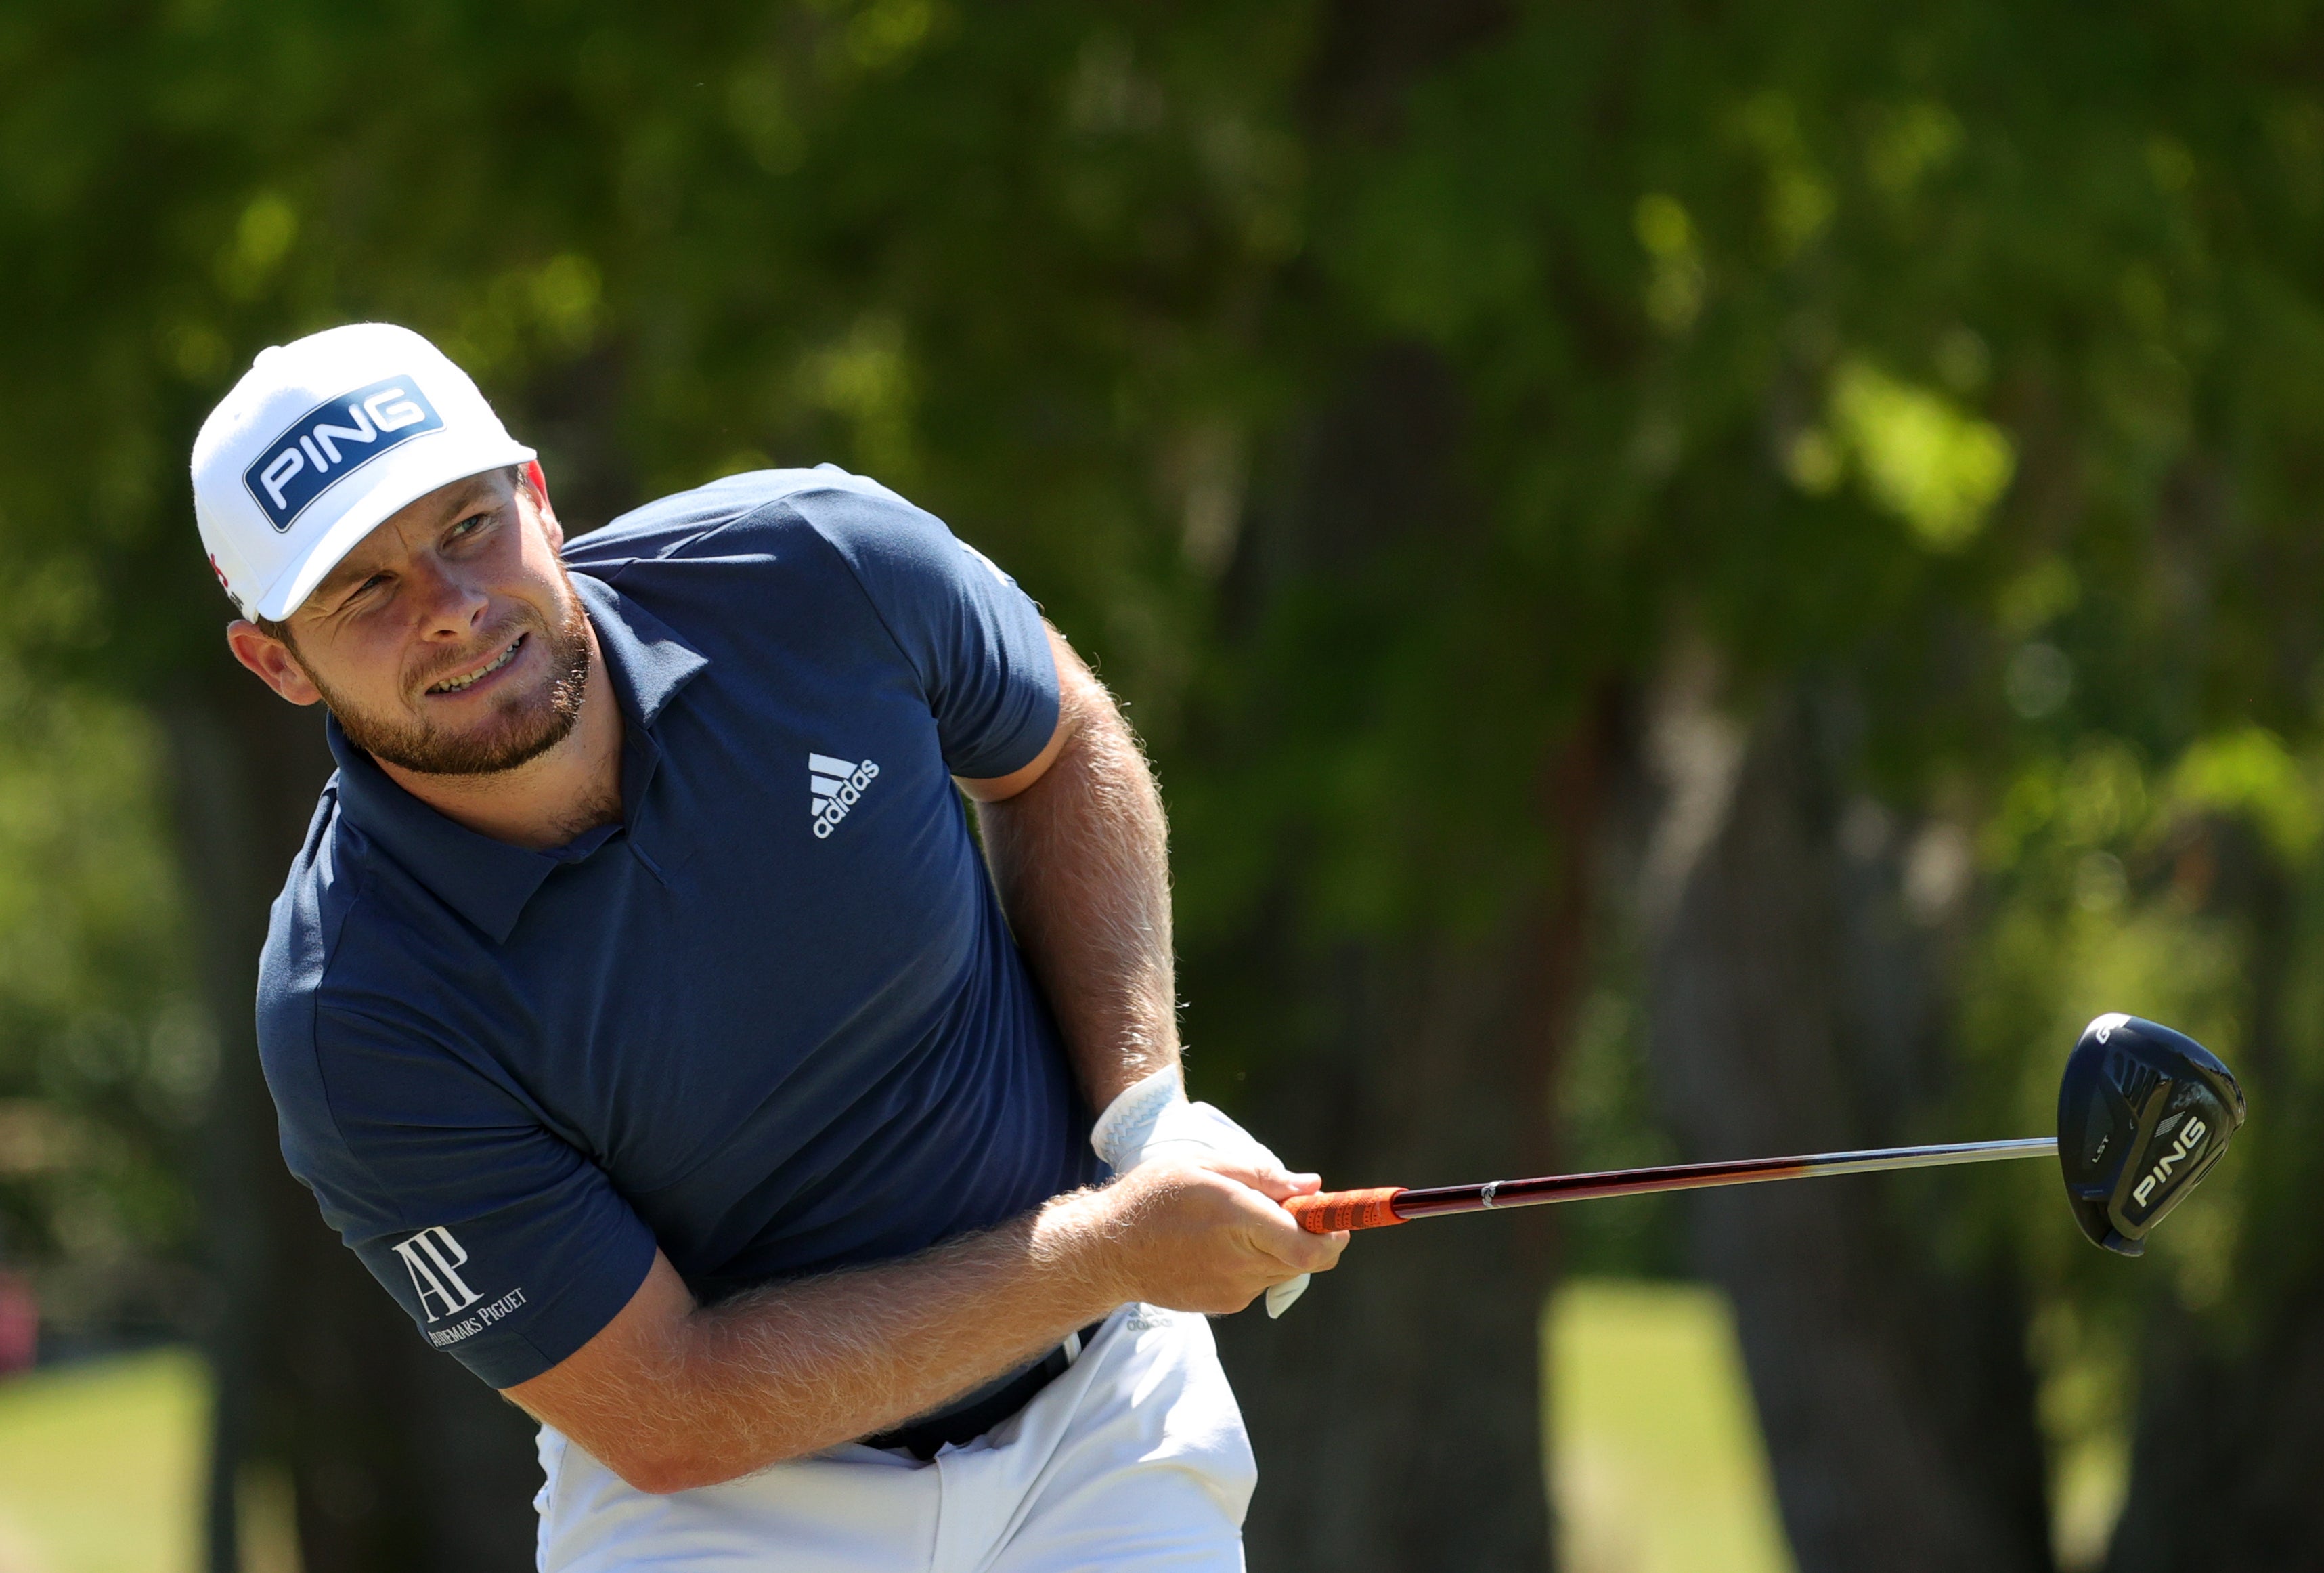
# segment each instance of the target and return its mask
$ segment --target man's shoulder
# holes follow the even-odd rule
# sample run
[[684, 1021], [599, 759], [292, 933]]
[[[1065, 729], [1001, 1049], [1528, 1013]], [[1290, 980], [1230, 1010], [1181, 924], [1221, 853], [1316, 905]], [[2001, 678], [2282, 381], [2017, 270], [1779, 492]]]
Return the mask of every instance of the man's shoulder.
[[335, 779], [323, 791], [313, 822], [273, 906], [260, 965], [257, 1023], [260, 1052], [270, 1078], [304, 1079], [318, 1049], [318, 1022], [326, 1012], [425, 1009], [423, 980], [474, 974], [477, 947], [457, 922], [441, 911], [342, 810]]
[[[313, 820], [273, 904], [258, 971], [255, 1026], [261, 1066], [278, 1110], [285, 1150], [304, 1156], [333, 1128], [327, 1086], [318, 1057], [317, 1009], [346, 918], [359, 902], [364, 879], [360, 842], [340, 810], [337, 776], [324, 786]], [[306, 1173], [294, 1155], [293, 1170]]]
[[787, 541], [805, 531], [828, 537], [868, 520], [894, 523], [927, 518], [924, 512], [880, 483], [826, 464], [811, 468], [767, 469], [733, 475], [643, 505], [569, 541], [563, 554], [567, 565], [603, 577], [613, 577], [634, 562], [779, 554]]
[[367, 1149], [382, 1133], [456, 1116], [462, 1102], [492, 1097], [471, 1033], [474, 995], [488, 995], [489, 958], [480, 939], [445, 912], [337, 808], [328, 788], [315, 824], [274, 906], [259, 970], [255, 1032], [262, 1069], [278, 1113], [278, 1138], [290, 1170], [311, 1186], [328, 1180], [342, 1201], [367, 1184]]
[[324, 786], [307, 832], [271, 910], [268, 936], [260, 962], [260, 1022], [263, 1050], [268, 1024], [283, 1013], [278, 1007], [295, 995], [312, 994], [346, 916], [355, 903], [362, 885], [360, 837], [353, 836], [340, 802], [339, 778], [336, 773]]

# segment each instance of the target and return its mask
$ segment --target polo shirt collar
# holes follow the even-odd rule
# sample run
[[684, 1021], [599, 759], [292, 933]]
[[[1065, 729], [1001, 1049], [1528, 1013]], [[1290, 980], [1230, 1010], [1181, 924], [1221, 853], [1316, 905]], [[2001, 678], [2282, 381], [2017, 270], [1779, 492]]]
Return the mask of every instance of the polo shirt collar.
[[[326, 735], [338, 768], [337, 787], [341, 812], [458, 914], [500, 943], [505, 942], [533, 894], [558, 866], [586, 858], [612, 837], [616, 827], [600, 827], [562, 847], [540, 852], [499, 840], [461, 826], [405, 791], [345, 736], [335, 717], [327, 717]], [[633, 822], [659, 747], [650, 734], [659, 717], [686, 683], [707, 666], [709, 662], [661, 621], [603, 582], [577, 570], [570, 576], [598, 636], [605, 670], [624, 717], [624, 825]]]
[[678, 691], [710, 663], [657, 616], [595, 577], [575, 569], [570, 576], [595, 628], [625, 714], [628, 719], [650, 726]]

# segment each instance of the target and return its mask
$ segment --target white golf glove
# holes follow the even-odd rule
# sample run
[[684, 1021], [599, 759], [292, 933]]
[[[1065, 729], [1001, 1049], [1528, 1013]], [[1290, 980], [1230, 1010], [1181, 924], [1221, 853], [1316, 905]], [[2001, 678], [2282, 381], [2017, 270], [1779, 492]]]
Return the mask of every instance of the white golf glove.
[[[1194, 1162], [1206, 1157], [1220, 1157], [1248, 1165], [1282, 1170], [1285, 1166], [1272, 1152], [1213, 1106], [1186, 1099], [1178, 1070], [1174, 1067], [1151, 1074], [1121, 1092], [1099, 1117], [1090, 1137], [1093, 1150], [1117, 1174], [1162, 1158]], [[1268, 1317], [1278, 1318], [1305, 1291], [1311, 1275], [1305, 1273], [1269, 1288], [1265, 1295]]]

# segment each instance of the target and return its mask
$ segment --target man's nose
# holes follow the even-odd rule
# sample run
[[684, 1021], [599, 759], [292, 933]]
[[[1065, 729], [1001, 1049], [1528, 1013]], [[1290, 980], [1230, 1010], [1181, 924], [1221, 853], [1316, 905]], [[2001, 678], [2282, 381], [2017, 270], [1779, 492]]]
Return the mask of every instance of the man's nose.
[[444, 639], [465, 638], [473, 632], [489, 605], [489, 597], [439, 559], [429, 553], [414, 561], [410, 570], [411, 588], [414, 594], [417, 631], [424, 637]]

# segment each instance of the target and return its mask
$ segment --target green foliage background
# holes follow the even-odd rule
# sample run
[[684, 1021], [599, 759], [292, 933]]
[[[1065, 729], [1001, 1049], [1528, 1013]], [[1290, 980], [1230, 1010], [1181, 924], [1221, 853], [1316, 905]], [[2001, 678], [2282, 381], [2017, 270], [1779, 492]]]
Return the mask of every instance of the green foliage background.
[[[71, 1159], [0, 1179], [0, 1251], [53, 1277], [60, 1316], [89, 1328], [195, 1315], [189, 1138], [208, 1073], [152, 713], [222, 674], [221, 605], [195, 550], [182, 460], [199, 416], [263, 345], [349, 318], [392, 318], [437, 336], [535, 436], [568, 516], [593, 523], [638, 499], [746, 466], [835, 459], [899, 486], [1013, 569], [1121, 691], [1160, 759], [1177, 819], [1182, 922], [1194, 962], [1263, 923], [1308, 942], [1480, 930], [1574, 856], [1541, 823], [1539, 769], [1601, 692], [1650, 688], [1680, 651], [1715, 651], [1748, 717], [1757, 681], [1831, 673], [1858, 698], [1863, 791], [1969, 849], [1969, 926], [1956, 961], [1961, 1068], [1948, 1128], [2037, 1130], [2073, 1030], [2100, 1008], [2172, 1019], [2249, 1070], [2257, 1116], [2242, 1150], [2135, 1277], [2075, 1245], [2059, 1212], [2001, 1186], [1981, 1220], [2039, 1283], [2061, 1438], [2128, 1424], [2057, 1351], [2129, 1351], [2145, 1301], [2163, 1297], [2234, 1337], [2310, 1267], [2316, 1068], [2324, 1050], [2324, 767], [2318, 484], [2324, 479], [2324, 31], [2308, 5], [1511, 5], [1501, 23], [1406, 80], [1333, 55], [1341, 12], [1319, 4], [966, 7], [931, 0], [816, 0], [637, 8], [576, 0], [351, 7], [280, 0], [23, 0], [0, 12], [0, 1096], [60, 1112]], [[1298, 504], [1320, 412], [1419, 356], [1452, 382], [1461, 491], [1388, 540], [1343, 541]], [[1636, 1083], [1635, 979], [1609, 964], [1585, 1041], [1582, 1150], [1654, 1151]], [[1266, 1055], [1263, 1032], [1207, 1016], [1197, 991], [1189, 1030], [1222, 1069]]]

